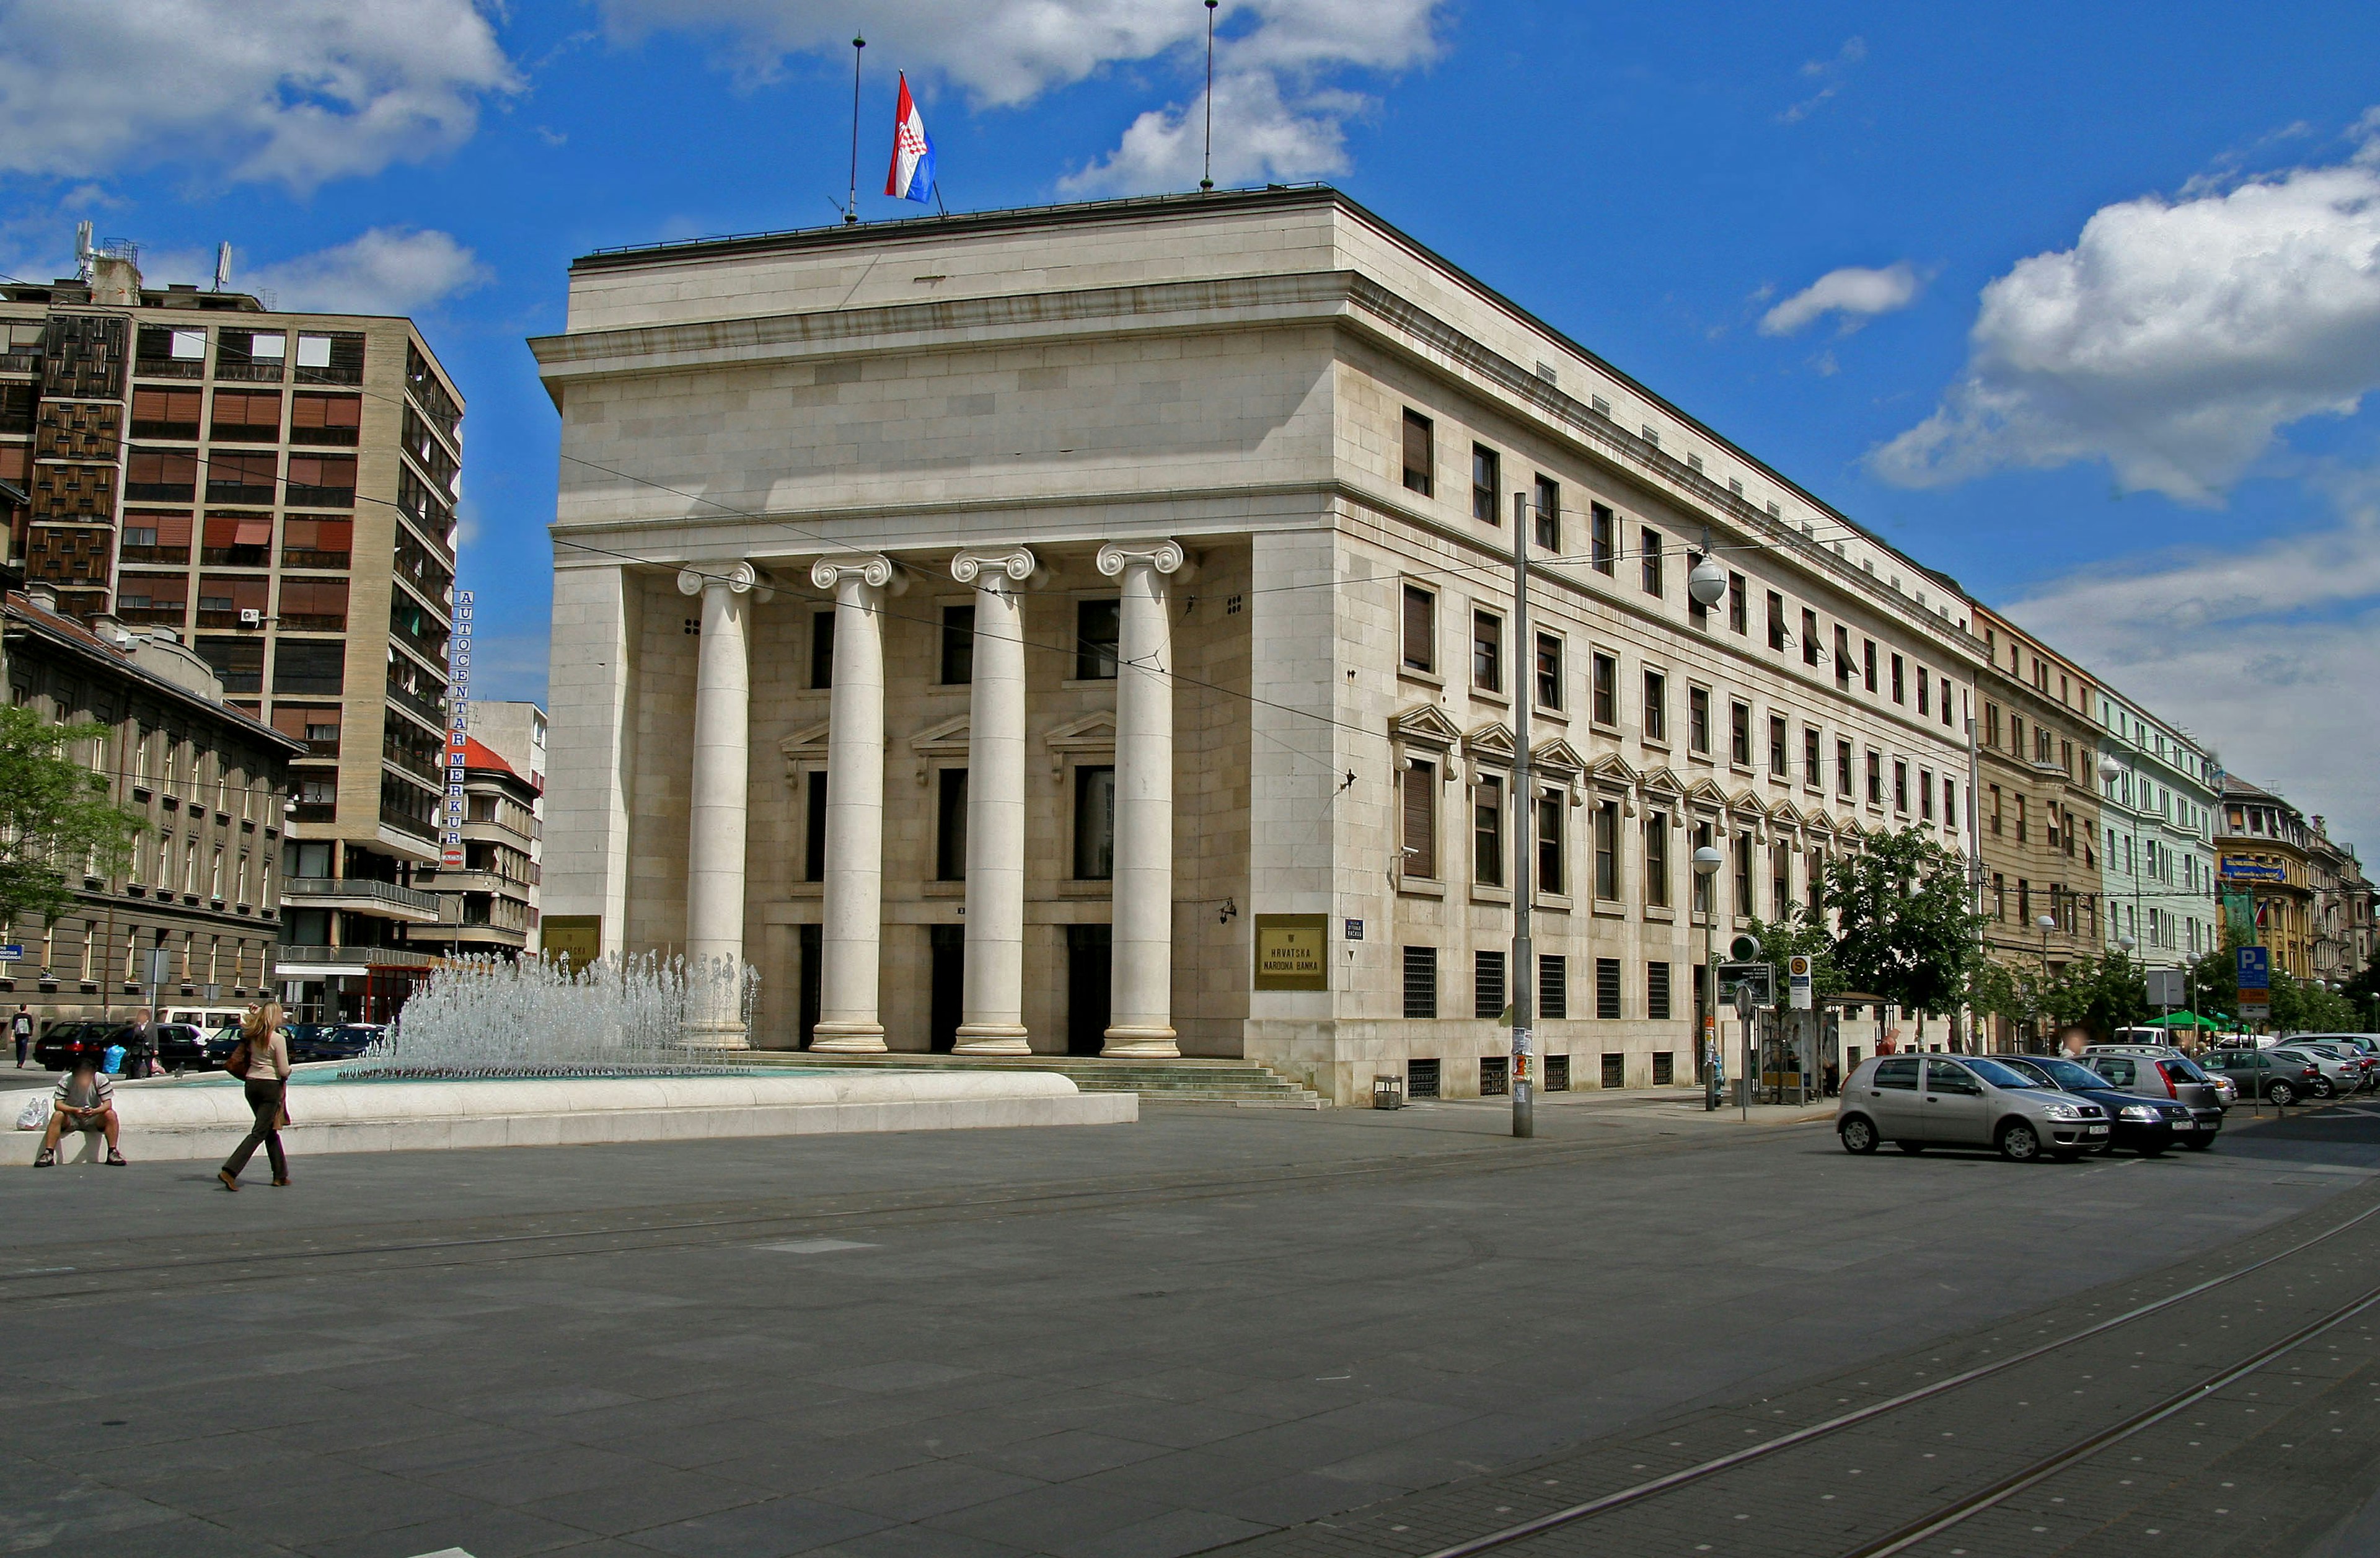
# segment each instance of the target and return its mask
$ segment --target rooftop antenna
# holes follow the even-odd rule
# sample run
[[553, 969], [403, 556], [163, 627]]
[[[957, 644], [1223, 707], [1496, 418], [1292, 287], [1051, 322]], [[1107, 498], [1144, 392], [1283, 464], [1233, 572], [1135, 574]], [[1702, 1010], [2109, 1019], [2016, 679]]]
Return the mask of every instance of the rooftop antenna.
[[853, 43], [855, 53], [854, 74], [854, 103], [852, 119], [850, 182], [848, 202], [844, 210], [844, 220], [846, 225], [856, 225], [857, 141], [859, 134], [859, 118], [861, 75], [861, 53], [866, 45], [864, 36], [855, 36]]
[[214, 272], [212, 290], [216, 293], [223, 293], [228, 289], [232, 268], [232, 244], [226, 240], [219, 245]]
[[78, 223], [76, 232], [76, 255], [78, 278], [87, 284], [93, 278], [95, 267], [95, 255], [92, 221], [85, 220]]
[[1214, 186], [1211, 175], [1212, 128], [1212, 99], [1214, 78], [1214, 27], [1219, 0], [1204, 0], [1208, 13], [1207, 30], [1207, 76], [1205, 100], [1205, 147], [1204, 163], [1199, 189], [1203, 192], [1211, 191]]

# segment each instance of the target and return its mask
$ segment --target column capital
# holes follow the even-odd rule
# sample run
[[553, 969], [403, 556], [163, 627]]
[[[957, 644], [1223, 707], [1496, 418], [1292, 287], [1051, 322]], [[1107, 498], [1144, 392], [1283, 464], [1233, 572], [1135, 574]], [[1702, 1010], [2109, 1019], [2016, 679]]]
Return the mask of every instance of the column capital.
[[756, 600], [764, 603], [773, 598], [774, 591], [756, 567], [749, 561], [739, 561], [724, 568], [709, 571], [693, 566], [682, 567], [676, 577], [676, 585], [681, 594], [690, 597], [700, 595], [707, 587], [722, 587], [735, 594], [752, 594]]
[[810, 567], [810, 578], [815, 588], [832, 590], [847, 580], [856, 580], [876, 590], [891, 587], [898, 593], [905, 586], [905, 577], [892, 559], [880, 553], [833, 554], [816, 559]]
[[1160, 575], [1171, 575], [1182, 570], [1189, 564], [1188, 555], [1179, 542], [1170, 539], [1146, 542], [1107, 542], [1097, 554], [1096, 566], [1102, 575], [1111, 578], [1120, 577], [1128, 566], [1144, 563]]
[[[977, 584], [980, 574], [987, 569], [1020, 584], [1030, 579], [1039, 566], [1038, 559], [1029, 548], [1021, 545], [1008, 548], [965, 549], [952, 559], [951, 574], [961, 584]], [[983, 581], [982, 588], [1000, 588], [999, 578]]]

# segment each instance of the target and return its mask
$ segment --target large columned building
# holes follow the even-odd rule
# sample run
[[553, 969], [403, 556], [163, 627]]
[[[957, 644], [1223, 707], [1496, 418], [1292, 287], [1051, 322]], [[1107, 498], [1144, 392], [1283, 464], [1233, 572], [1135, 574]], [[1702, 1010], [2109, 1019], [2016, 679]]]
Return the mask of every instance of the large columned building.
[[[532, 343], [562, 419], [545, 895], [551, 944], [746, 958], [761, 972], [757, 1016], [712, 1035], [723, 1045], [1249, 1057], [1351, 1102], [1385, 1074], [1446, 1097], [1500, 1090], [1512, 982], [1535, 976], [1547, 1085], [1690, 1083], [1707, 949], [1805, 899], [1828, 858], [1909, 827], [1969, 851], [1971, 690], [1985, 656], [1961, 594], [1665, 400], [1331, 189], [1314, 188], [1127, 201], [597, 252], [572, 266], [567, 329]], [[1515, 889], [1524, 875], [1536, 898], [1535, 969], [1507, 968]], [[1514, 794], [1516, 700], [1528, 700], [1529, 781]], [[1512, 611], [1514, 544], [1529, 552], [1526, 639]], [[1687, 589], [1704, 558], [1725, 578], [1707, 605]], [[1726, 866], [1697, 878], [1690, 857], [1707, 844]]]

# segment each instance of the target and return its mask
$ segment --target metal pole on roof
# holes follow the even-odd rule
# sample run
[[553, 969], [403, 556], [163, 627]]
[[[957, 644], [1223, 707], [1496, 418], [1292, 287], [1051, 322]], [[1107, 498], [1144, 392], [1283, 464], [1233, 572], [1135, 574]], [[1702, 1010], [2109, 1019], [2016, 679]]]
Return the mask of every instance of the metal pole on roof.
[[866, 45], [864, 37], [855, 36], [853, 45], [855, 51], [853, 111], [852, 121], [850, 178], [848, 202], [844, 210], [844, 220], [846, 225], [856, 225], [857, 144], [859, 134], [859, 120], [861, 77], [861, 53]]
[[1533, 1045], [1536, 970], [1531, 932], [1534, 879], [1530, 843], [1532, 798], [1529, 773], [1530, 708], [1534, 693], [1534, 654], [1527, 616], [1526, 582], [1532, 495], [1521, 491], [1513, 493], [1514, 681], [1514, 758], [1511, 800], [1515, 818], [1514, 930], [1511, 957], [1512, 1023], [1510, 1054], [1512, 1136], [1524, 1139], [1535, 1135], [1530, 1065]]

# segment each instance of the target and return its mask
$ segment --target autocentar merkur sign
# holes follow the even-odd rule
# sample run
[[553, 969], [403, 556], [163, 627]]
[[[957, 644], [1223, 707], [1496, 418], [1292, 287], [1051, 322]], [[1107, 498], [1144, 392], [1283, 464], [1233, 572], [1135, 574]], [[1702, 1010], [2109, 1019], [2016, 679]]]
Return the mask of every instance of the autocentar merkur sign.
[[450, 641], [451, 688], [445, 754], [445, 794], [441, 838], [441, 867], [458, 870], [467, 862], [462, 834], [466, 809], [465, 784], [467, 766], [468, 716], [474, 602], [473, 591], [463, 590], [456, 592]]

